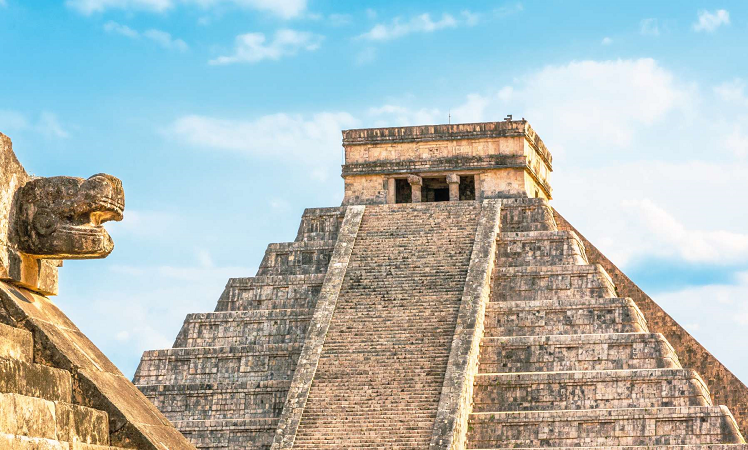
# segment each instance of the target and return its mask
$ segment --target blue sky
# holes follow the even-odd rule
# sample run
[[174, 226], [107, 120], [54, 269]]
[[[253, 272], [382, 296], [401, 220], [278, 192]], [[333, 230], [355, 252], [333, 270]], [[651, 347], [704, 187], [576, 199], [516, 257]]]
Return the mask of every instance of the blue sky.
[[748, 106], [748, 5], [744, 2], [529, 2], [336, 2], [297, 0], [101, 0], [36, 1], [0, 0], [0, 130], [13, 139], [15, 151], [29, 172], [42, 176], [110, 173], [123, 179], [128, 202], [124, 222], [108, 225], [117, 247], [107, 260], [67, 262], [61, 272], [60, 306], [127, 375], [133, 374], [143, 350], [170, 346], [187, 312], [211, 311], [229, 276], [253, 276], [268, 243], [293, 240], [303, 207], [337, 206], [342, 198], [340, 129], [356, 127], [442, 123], [499, 120], [507, 114], [527, 118], [554, 154], [554, 206], [658, 301], [676, 319], [743, 380], [748, 380], [748, 361], [741, 345], [748, 337]]

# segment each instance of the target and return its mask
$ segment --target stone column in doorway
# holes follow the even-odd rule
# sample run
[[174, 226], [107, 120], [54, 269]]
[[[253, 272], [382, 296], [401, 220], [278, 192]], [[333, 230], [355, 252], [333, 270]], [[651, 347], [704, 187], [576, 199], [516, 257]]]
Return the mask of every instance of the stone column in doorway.
[[459, 187], [460, 179], [459, 175], [455, 174], [448, 174], [446, 177], [446, 181], [449, 186], [449, 201], [459, 201], [460, 197], [459, 192]]
[[412, 203], [421, 203], [421, 189], [423, 182], [422, 177], [415, 175], [408, 175], [407, 179], [409, 184], [411, 185], [412, 193]]
[[387, 184], [387, 189], [386, 200], [387, 204], [392, 204], [396, 203], [396, 182], [395, 178], [388, 178], [386, 182]]

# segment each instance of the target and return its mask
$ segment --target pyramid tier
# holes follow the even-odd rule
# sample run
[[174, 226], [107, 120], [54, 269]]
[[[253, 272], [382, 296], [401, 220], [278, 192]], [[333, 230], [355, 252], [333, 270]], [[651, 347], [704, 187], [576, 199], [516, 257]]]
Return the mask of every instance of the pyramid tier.
[[274, 275], [229, 279], [225, 289], [218, 301], [214, 312], [257, 310], [286, 309], [314, 309], [324, 278], [324, 274], [314, 274], [312, 275]]
[[530, 336], [643, 332], [649, 331], [642, 313], [631, 299], [623, 298], [581, 298], [579, 299], [557, 299], [553, 300], [492, 302], [487, 305], [484, 322], [485, 337]]
[[647, 408], [657, 407], [712, 406], [709, 393], [702, 379], [693, 370], [679, 369], [640, 369], [605, 371], [513, 373], [507, 374], [481, 374], [475, 377], [473, 412], [573, 410], [580, 409]]
[[530, 266], [566, 265], [579, 265], [588, 264], [583, 245], [576, 233], [569, 231], [532, 231], [530, 232], [504, 232], [500, 233], [497, 247], [496, 264], [505, 267]]
[[692, 406], [690, 407], [582, 410], [566, 410], [531, 412], [491, 412], [471, 414], [469, 421], [469, 448], [486, 449], [492, 448], [586, 446], [590, 447], [613, 446], [687, 445], [721, 443], [745, 443], [737, 429], [733, 417], [725, 407]]
[[314, 310], [304, 309], [296, 309], [284, 310], [269, 310], [235, 311], [188, 314], [174, 344], [174, 348], [183, 347], [190, 347], [256, 345], [302, 343]]

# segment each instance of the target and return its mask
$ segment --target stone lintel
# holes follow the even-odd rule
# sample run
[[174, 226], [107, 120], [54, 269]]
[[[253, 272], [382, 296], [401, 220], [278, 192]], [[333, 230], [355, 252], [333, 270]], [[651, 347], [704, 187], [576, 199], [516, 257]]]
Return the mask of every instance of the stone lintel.
[[296, 367], [272, 446], [272, 450], [290, 449], [293, 445], [322, 351], [326, 336], [336, 305], [366, 206], [359, 205], [347, 207], [344, 218], [322, 287], [303, 348]]
[[430, 445], [430, 450], [455, 450], [464, 448], [473, 393], [473, 382], [478, 370], [478, 359], [481, 339], [483, 335], [485, 310], [490, 297], [490, 282], [494, 264], [500, 221], [501, 200], [483, 200], [477, 228], [451, 348]]

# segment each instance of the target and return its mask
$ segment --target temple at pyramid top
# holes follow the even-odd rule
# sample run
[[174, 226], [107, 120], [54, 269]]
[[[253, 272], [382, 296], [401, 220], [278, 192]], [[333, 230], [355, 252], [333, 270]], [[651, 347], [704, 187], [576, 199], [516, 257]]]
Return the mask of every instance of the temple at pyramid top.
[[549, 182], [552, 165], [551, 153], [525, 119], [493, 122], [343, 130], [345, 157], [342, 173], [345, 183], [344, 205], [357, 204], [380, 204], [429, 202], [518, 197], [550, 199], [552, 191]]

